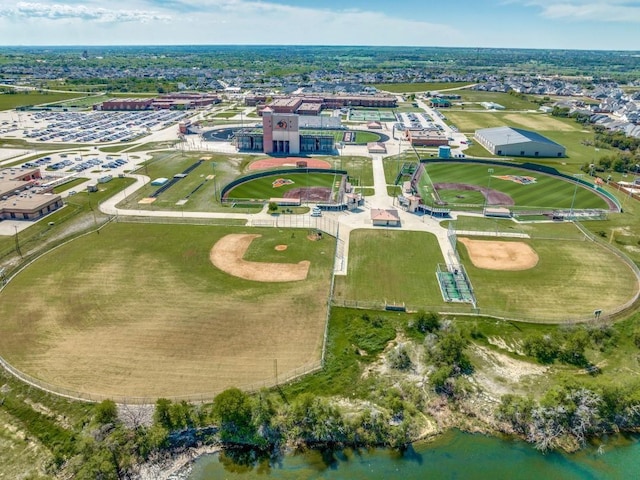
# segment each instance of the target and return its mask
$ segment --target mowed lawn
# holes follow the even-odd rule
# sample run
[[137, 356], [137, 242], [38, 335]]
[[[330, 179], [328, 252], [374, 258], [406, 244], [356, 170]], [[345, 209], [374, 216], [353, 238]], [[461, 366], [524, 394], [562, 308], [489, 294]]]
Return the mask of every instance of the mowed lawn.
[[337, 302], [346, 301], [404, 303], [412, 307], [445, 306], [435, 275], [437, 264], [444, 262], [437, 240], [431, 233], [388, 230], [362, 230], [351, 231], [349, 245], [348, 276], [336, 276], [334, 297]]
[[[479, 186], [484, 188], [488, 186], [492, 189], [508, 194], [515, 202], [516, 207], [523, 208], [551, 208], [566, 209], [571, 208], [573, 197], [575, 192], [574, 209], [609, 209], [605, 200], [588, 188], [581, 186], [576, 189], [576, 184], [549, 175], [527, 170], [500, 166], [456, 163], [443, 162], [426, 164], [426, 170], [432, 183], [460, 183]], [[536, 183], [524, 185], [508, 180], [496, 178], [505, 175], [530, 176], [536, 179]], [[477, 202], [479, 198], [468, 192], [468, 198], [459, 199], [462, 204]], [[427, 182], [426, 186], [430, 187], [427, 177], [423, 175], [421, 182]], [[493, 169], [493, 174], [488, 173], [489, 168]]]
[[[503, 271], [474, 268], [464, 245], [458, 242], [458, 251], [471, 280], [481, 313], [501, 315], [535, 321], [560, 322], [592, 316], [595, 309], [601, 309], [605, 315], [633, 298], [638, 289], [638, 282], [630, 267], [604, 247], [590, 241], [544, 240], [525, 240], [539, 256], [538, 264], [531, 269], [519, 271]], [[500, 237], [499, 241], [523, 241]], [[473, 236], [473, 240], [482, 239]]]
[[74, 98], [83, 97], [83, 94], [73, 93], [41, 93], [31, 92], [23, 93], [0, 94], [0, 110], [9, 110], [23, 106], [32, 106], [47, 103], [57, 102]]
[[[250, 180], [235, 187], [227, 193], [227, 198], [248, 199], [256, 199], [267, 200], [271, 198], [281, 198], [289, 191], [297, 188], [318, 187], [337, 189], [341, 180], [341, 175], [337, 175], [333, 173], [304, 173], [278, 173], [264, 177]], [[280, 179], [289, 180], [294, 182], [275, 187], [273, 183]]]
[[[234, 227], [122, 224], [110, 224], [98, 234], [81, 238], [41, 258], [16, 277], [0, 295], [0, 355], [23, 372], [60, 387], [87, 393], [149, 398], [215, 392], [230, 386], [244, 386], [257, 381], [273, 379], [276, 360], [280, 378], [294, 369], [320, 359], [335, 241], [326, 235], [321, 241], [309, 241], [304, 230], [251, 229]], [[258, 233], [263, 235], [254, 241], [245, 256], [253, 261], [296, 263], [306, 259], [311, 262], [308, 280], [283, 283], [263, 283], [243, 280], [222, 272], [211, 264], [209, 254], [216, 241], [229, 233]], [[274, 249], [275, 245], [288, 245], [282, 253]]]

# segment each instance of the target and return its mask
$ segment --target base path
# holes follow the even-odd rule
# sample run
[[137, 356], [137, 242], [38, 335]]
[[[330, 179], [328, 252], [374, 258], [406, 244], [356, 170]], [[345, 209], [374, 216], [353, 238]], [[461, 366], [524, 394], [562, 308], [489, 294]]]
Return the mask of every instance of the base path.
[[213, 247], [210, 253], [210, 259], [213, 265], [228, 274], [247, 280], [262, 282], [282, 282], [301, 281], [307, 278], [310, 262], [302, 261], [296, 264], [288, 263], [278, 263], [254, 262], [243, 260], [244, 255], [252, 241], [262, 236], [257, 234], [229, 234], [219, 240]]

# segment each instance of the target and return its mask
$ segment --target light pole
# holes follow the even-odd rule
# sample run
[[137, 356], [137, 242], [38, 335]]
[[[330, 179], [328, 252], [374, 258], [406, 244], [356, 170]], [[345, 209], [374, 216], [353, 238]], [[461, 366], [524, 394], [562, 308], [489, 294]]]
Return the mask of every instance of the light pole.
[[494, 174], [494, 169], [492, 168], [487, 169], [488, 175], [487, 191], [485, 195], [484, 201], [483, 212], [483, 216], [486, 212], [486, 210], [488, 203], [488, 198], [490, 191], [490, 185], [493, 172]]
[[584, 176], [584, 174], [576, 174], [572, 175], [577, 179], [575, 182], [575, 186], [572, 200], [570, 210], [570, 219], [573, 219], [574, 210], [574, 206], [577, 193], [577, 191], [579, 183], [579, 179]]

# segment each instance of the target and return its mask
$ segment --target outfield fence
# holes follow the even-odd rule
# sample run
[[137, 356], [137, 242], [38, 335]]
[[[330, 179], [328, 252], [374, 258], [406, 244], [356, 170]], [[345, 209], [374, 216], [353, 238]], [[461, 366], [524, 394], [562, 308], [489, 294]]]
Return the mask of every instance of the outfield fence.
[[241, 219], [186, 217], [169, 217], [147, 216], [116, 215], [113, 220], [117, 223], [129, 223], [152, 224], [164, 224], [187, 225], [200, 225], [223, 226], [242, 226], [247, 224], [247, 220]]
[[587, 239], [605, 248], [622, 260], [634, 273], [638, 282], [638, 288], [634, 297], [624, 304], [620, 306], [613, 312], [607, 313], [607, 317], [613, 317], [631, 309], [638, 301], [640, 297], [640, 269], [636, 263], [621, 251], [603, 240], [589, 231], [582, 225], [578, 222], [573, 222], [576, 226], [584, 235]]

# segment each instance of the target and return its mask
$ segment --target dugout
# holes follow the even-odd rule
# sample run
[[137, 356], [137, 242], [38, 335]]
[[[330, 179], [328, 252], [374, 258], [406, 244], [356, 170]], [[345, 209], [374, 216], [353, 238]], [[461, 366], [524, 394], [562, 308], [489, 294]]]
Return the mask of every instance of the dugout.
[[483, 213], [485, 217], [498, 218], [512, 218], [512, 213], [510, 209], [502, 207], [488, 207], [483, 209]]

